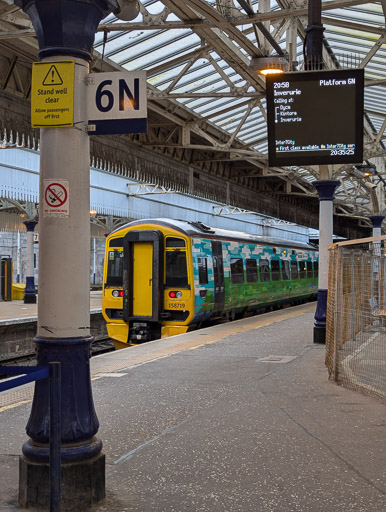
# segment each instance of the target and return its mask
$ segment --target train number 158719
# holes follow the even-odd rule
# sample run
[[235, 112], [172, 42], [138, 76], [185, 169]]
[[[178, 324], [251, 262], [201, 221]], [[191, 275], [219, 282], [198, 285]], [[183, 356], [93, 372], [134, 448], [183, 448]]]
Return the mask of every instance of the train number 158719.
[[181, 309], [185, 310], [186, 309], [186, 305], [185, 303], [173, 302], [167, 302], [166, 305], [166, 309]]

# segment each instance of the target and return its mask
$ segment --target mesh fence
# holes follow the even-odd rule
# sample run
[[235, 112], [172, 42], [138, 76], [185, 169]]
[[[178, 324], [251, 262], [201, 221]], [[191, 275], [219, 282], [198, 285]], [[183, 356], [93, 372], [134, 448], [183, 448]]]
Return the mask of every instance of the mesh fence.
[[326, 344], [326, 363], [331, 379], [345, 386], [385, 400], [386, 393], [386, 291], [384, 286], [386, 273], [386, 236], [371, 238], [334, 244], [330, 249]]

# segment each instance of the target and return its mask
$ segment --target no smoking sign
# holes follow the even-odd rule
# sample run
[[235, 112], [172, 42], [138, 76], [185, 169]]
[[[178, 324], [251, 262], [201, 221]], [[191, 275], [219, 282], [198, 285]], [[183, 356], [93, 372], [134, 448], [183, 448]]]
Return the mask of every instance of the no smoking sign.
[[69, 184], [68, 180], [49, 180], [45, 179], [43, 182], [44, 195], [43, 200], [43, 216], [68, 217], [69, 215]]

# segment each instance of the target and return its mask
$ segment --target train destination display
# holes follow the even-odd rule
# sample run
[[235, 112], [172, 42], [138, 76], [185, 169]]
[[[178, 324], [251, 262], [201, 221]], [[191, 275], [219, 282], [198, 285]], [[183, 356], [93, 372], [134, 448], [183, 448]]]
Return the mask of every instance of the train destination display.
[[269, 159], [269, 166], [312, 165], [343, 163], [363, 163], [363, 115], [364, 73], [363, 69], [350, 70], [317, 71], [285, 73], [278, 75], [268, 75], [266, 83], [267, 87], [267, 104]]

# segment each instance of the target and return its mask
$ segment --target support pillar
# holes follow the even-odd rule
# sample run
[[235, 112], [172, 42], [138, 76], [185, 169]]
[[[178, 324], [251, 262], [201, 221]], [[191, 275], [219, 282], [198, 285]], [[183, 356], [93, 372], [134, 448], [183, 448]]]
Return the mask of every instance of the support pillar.
[[[111, 12], [114, 3], [108, 0], [15, 0], [16, 4], [28, 14], [36, 31], [39, 44], [39, 59], [48, 61], [73, 60], [75, 64], [74, 97], [74, 125], [67, 127], [49, 127], [41, 129], [40, 205], [45, 191], [45, 180], [53, 181], [60, 180], [67, 182], [69, 200], [68, 215], [61, 217], [42, 212], [39, 222], [39, 295], [36, 345], [38, 365], [46, 365], [52, 361], [60, 361], [62, 377], [61, 474], [62, 511], [85, 509], [105, 497], [105, 458], [101, 452], [102, 442], [95, 437], [99, 426], [93, 402], [90, 375], [90, 347], [92, 340], [90, 333], [90, 225], [89, 212], [90, 184], [89, 137], [87, 133], [86, 80], [93, 42], [98, 23]], [[34, 507], [47, 509], [49, 501], [48, 491], [49, 425], [49, 383], [43, 380], [36, 383], [31, 413], [26, 429], [29, 439], [23, 445], [19, 476], [19, 503], [26, 508]]]
[[341, 182], [334, 180], [322, 180], [318, 181], [314, 181], [313, 184], [317, 191], [319, 196], [319, 267], [318, 290], [317, 306], [315, 314], [314, 333], [314, 343], [325, 343], [326, 329], [327, 296], [328, 292], [328, 268], [329, 258], [328, 247], [332, 244], [333, 236], [333, 200], [335, 189]]
[[34, 231], [37, 221], [25, 221], [24, 224], [27, 230], [27, 261], [26, 280], [26, 284], [24, 298], [24, 303], [36, 303], [36, 294], [34, 274], [34, 241], [33, 239]]
[[314, 70], [323, 69], [323, 36], [324, 28], [321, 19], [321, 0], [309, 0], [308, 5], [308, 25], [306, 29], [306, 47], [305, 70]]
[[375, 237], [381, 236], [381, 229], [382, 223], [385, 217], [381, 215], [373, 215], [375, 216], [371, 216], [370, 219], [371, 220], [373, 229], [372, 230], [372, 236]]

